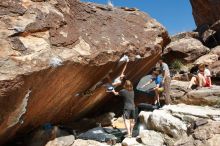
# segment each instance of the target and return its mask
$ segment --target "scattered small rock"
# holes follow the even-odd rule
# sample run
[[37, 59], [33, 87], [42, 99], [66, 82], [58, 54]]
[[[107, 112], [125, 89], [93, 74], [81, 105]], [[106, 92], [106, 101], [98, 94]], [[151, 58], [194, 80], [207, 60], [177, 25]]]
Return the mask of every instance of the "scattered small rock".
[[122, 142], [122, 146], [143, 146], [143, 144], [137, 142], [136, 138], [125, 138]]
[[147, 146], [164, 146], [164, 139], [161, 133], [155, 131], [149, 130], [145, 130], [141, 131], [140, 135], [142, 143]]
[[73, 145], [74, 141], [75, 141], [75, 137], [72, 135], [68, 135], [70, 136], [59, 137], [53, 140], [48, 142], [45, 146], [69, 146]]

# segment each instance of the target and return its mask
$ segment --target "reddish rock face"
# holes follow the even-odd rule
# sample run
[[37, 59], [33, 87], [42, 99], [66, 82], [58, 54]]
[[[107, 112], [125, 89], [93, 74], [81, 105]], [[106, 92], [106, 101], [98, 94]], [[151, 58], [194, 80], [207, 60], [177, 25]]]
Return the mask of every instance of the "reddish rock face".
[[199, 32], [201, 40], [205, 43], [206, 46], [211, 47], [215, 47], [215, 46], [220, 44], [220, 5], [220, 1], [216, 0], [190, 0], [192, 6], [194, 19], [197, 26], [197, 31]]
[[[94, 108], [104, 103], [110, 99], [112, 95], [106, 92], [102, 86], [105, 82], [104, 78], [111, 72], [110, 76], [114, 79], [121, 71], [122, 65], [117, 64], [120, 57], [125, 54], [129, 56], [130, 60], [126, 73], [129, 79], [135, 83], [153, 67], [157, 61], [162, 51], [161, 49], [155, 49], [154, 45], [159, 44], [164, 48], [169, 42], [169, 38], [165, 28], [146, 14], [134, 9], [123, 9], [88, 3], [82, 3], [75, 0], [68, 1], [64, 0], [43, 1], [41, 0], [27, 0], [19, 1], [9, 0], [0, 2], [0, 90], [0, 142], [3, 143], [17, 134], [36, 127], [45, 123], [50, 122], [55, 124], [62, 123], [79, 118], [91, 111]], [[135, 59], [136, 55], [140, 55], [142, 59]]]
[[216, 0], [190, 0], [192, 7], [193, 11], [193, 15], [197, 26], [199, 26], [205, 24], [211, 25], [213, 24], [220, 19], [220, 8], [219, 10], [220, 5], [220, 1]]
[[209, 48], [206, 47], [198, 40], [189, 36], [188, 36], [181, 38], [177, 38], [173, 39], [173, 41], [165, 48], [164, 53], [164, 57], [171, 65], [173, 61], [178, 60], [179, 60], [184, 63], [191, 63], [193, 62], [200, 57], [204, 55], [210, 51]]

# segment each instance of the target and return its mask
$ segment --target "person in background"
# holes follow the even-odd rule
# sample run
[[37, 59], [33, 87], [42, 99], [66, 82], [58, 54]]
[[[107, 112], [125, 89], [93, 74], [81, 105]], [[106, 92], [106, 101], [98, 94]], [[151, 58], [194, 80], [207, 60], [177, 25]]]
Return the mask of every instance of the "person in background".
[[135, 110], [134, 97], [134, 93], [133, 86], [130, 80], [125, 80], [125, 82], [123, 84], [123, 89], [118, 92], [117, 92], [114, 90], [112, 90], [112, 92], [114, 95], [121, 96], [123, 97], [124, 105], [123, 113], [124, 123], [128, 133], [128, 137], [132, 137], [133, 128], [135, 124]]
[[155, 81], [156, 87], [152, 89], [155, 91], [154, 105], [156, 105], [160, 107], [160, 100], [159, 102], [160, 96], [159, 98], [161, 92], [162, 93], [164, 91], [164, 87], [162, 85], [162, 79], [159, 75], [159, 71], [153, 71], [152, 75], [152, 79], [142, 86], [142, 88], [150, 84], [154, 81]]
[[165, 104], [169, 104], [171, 103], [170, 94], [170, 85], [171, 81], [170, 72], [168, 65], [164, 62], [162, 58], [159, 60], [160, 68], [163, 78], [162, 83], [164, 87], [165, 103]]
[[206, 81], [207, 87], [211, 87], [212, 86], [211, 75], [212, 77], [211, 72], [208, 68], [208, 65], [205, 65], [205, 69], [204, 72], [206, 75]]
[[188, 87], [188, 89], [191, 89], [193, 85], [196, 85], [198, 87], [211, 87], [212, 83], [211, 78], [211, 74], [208, 68], [206, 68], [205, 64], [200, 64], [198, 68], [199, 68], [197, 75], [193, 76]]

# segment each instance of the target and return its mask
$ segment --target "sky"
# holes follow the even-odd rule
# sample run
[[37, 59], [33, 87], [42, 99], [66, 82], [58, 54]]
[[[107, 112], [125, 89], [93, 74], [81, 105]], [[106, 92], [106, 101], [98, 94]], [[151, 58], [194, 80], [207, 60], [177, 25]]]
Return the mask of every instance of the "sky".
[[[190, 31], [196, 28], [194, 20], [192, 14], [192, 9], [189, 0], [111, 0], [114, 6], [118, 7], [121, 6], [134, 7], [149, 14], [150, 16], [154, 18], [166, 27], [170, 35], [173, 35], [180, 32], [186, 31]], [[80, 1], [89, 2], [93, 2], [101, 4], [107, 4], [109, 0], [82, 0]]]

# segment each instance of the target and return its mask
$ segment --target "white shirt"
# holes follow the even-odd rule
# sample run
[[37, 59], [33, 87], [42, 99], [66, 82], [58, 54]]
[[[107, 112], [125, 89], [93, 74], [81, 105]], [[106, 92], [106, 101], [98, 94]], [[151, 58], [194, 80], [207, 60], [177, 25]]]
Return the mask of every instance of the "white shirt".
[[169, 68], [167, 64], [163, 62], [161, 66], [161, 71], [163, 71], [167, 72], [167, 76], [170, 77], [170, 72]]
[[115, 79], [114, 78], [113, 84], [117, 84], [115, 83], [119, 84], [122, 83], [121, 78], [120, 80], [120, 76], [118, 77]]
[[206, 77], [210, 77], [211, 75], [211, 73], [209, 69], [205, 68], [204, 73], [205, 78]]

